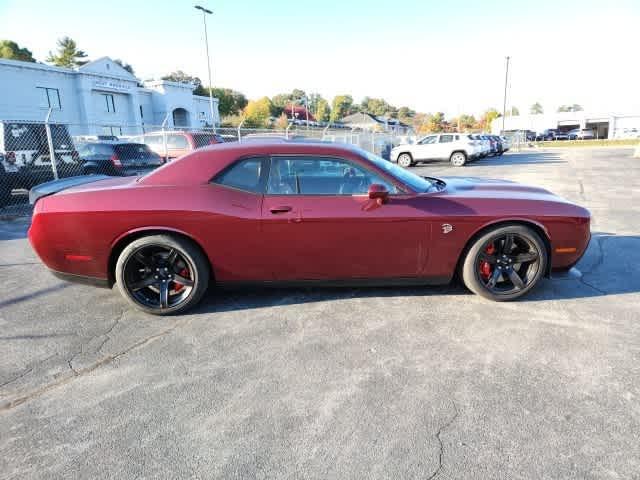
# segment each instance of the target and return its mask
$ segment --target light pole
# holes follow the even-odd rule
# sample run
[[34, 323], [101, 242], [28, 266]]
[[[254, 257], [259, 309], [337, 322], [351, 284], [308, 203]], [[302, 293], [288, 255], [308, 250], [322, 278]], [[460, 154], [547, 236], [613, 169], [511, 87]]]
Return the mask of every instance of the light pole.
[[504, 134], [505, 125], [506, 107], [507, 95], [508, 77], [509, 65], [510, 57], [508, 56], [507, 55], [506, 60], [505, 80], [504, 93], [503, 107], [502, 126], [502, 130], [501, 134]]
[[209, 92], [209, 96], [210, 112], [213, 130], [215, 133], [215, 122], [213, 102], [211, 71], [208, 37], [206, 19], [206, 14], [212, 14], [213, 12], [199, 5], [195, 5], [194, 8], [202, 11], [203, 15], [203, 20], [205, 37], [205, 41], [207, 61], [208, 72]]

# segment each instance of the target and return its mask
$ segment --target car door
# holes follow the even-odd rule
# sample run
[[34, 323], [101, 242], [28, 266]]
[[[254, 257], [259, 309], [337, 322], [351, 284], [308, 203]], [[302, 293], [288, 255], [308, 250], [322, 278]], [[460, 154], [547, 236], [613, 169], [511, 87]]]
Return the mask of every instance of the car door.
[[438, 145], [437, 143], [438, 139], [438, 135], [428, 135], [420, 140], [411, 148], [414, 160], [427, 160], [439, 158], [437, 156]]
[[[397, 195], [397, 188], [378, 174], [351, 160], [311, 156], [273, 156], [262, 211], [262, 236], [272, 264], [273, 280], [322, 280], [396, 278], [417, 277], [426, 263], [426, 244], [430, 228], [419, 211], [406, 201], [406, 195]], [[368, 187], [374, 183], [381, 183], [391, 191], [390, 199], [386, 204], [368, 198]]]
[[439, 138], [437, 151], [438, 159], [448, 159], [451, 154], [454, 138], [455, 136], [452, 134], [440, 134]]

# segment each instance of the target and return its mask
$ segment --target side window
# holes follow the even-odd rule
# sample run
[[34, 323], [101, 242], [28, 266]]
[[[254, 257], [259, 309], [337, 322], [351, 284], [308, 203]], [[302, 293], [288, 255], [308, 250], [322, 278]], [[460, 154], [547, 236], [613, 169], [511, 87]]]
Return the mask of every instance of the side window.
[[330, 158], [316, 157], [276, 157], [272, 159], [269, 178], [267, 185], [267, 193], [279, 195], [353, 195], [366, 194], [371, 183], [384, 184], [391, 193], [397, 193], [397, 189], [376, 174], [348, 161]]
[[263, 190], [261, 179], [262, 179], [264, 166], [268, 160], [263, 158], [251, 158], [237, 162], [217, 176], [213, 181], [215, 183], [250, 192], [259, 193]]
[[432, 144], [436, 143], [437, 139], [437, 137], [436, 135], [432, 135], [424, 138], [420, 141], [419, 142], [420, 145]]
[[188, 148], [188, 143], [186, 138], [182, 135], [168, 135], [167, 140], [167, 144], [168, 148], [180, 148], [178, 149]]
[[449, 143], [453, 141], [453, 139], [454, 135], [446, 134], [444, 134], [440, 136], [440, 143]]

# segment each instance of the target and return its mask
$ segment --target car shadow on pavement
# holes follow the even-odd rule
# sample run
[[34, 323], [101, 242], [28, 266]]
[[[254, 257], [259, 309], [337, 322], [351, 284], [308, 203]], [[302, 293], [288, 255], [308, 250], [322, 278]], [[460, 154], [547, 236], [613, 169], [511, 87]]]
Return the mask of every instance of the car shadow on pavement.
[[[551, 279], [544, 279], [538, 287], [516, 302], [533, 302], [574, 299], [634, 293], [640, 292], [640, 236], [621, 236], [598, 232], [593, 234], [589, 248], [576, 267], [567, 273], [554, 273]], [[292, 305], [359, 298], [367, 298], [431, 296], [443, 296], [450, 297], [451, 301], [465, 300], [470, 297], [477, 298], [463, 286], [459, 280], [454, 279], [451, 284], [440, 286], [374, 287], [326, 287], [280, 288], [270, 287], [256, 288], [214, 289], [194, 312], [199, 313], [210, 313]]]
[[559, 154], [551, 152], [524, 152], [520, 153], [508, 154], [497, 157], [488, 157], [471, 162], [467, 165], [470, 167], [477, 166], [498, 166], [521, 165], [544, 164], [563, 164], [568, 163]]

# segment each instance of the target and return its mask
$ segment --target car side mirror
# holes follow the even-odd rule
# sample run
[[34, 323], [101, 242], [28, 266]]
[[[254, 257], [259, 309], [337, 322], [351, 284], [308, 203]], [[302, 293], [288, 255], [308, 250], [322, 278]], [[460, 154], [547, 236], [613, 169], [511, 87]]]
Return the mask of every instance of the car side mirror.
[[384, 203], [388, 200], [389, 192], [385, 185], [379, 184], [374, 184], [369, 185], [368, 194], [370, 199], [380, 200], [378, 202]]

